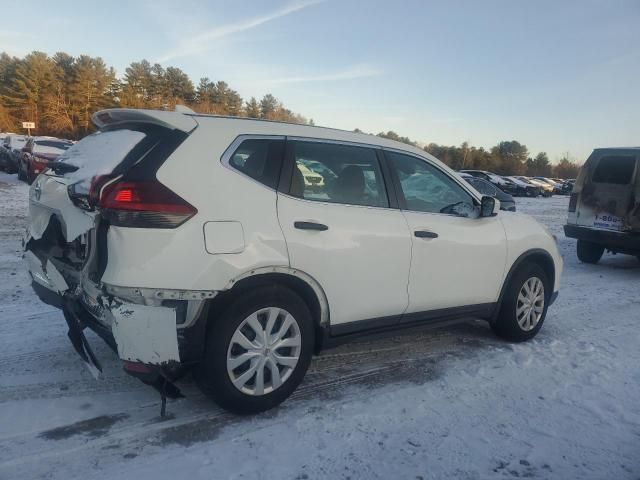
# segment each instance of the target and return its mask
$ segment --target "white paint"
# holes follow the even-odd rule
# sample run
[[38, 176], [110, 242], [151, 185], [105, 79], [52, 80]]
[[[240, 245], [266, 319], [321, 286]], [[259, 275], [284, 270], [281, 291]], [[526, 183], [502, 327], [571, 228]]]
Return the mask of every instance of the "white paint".
[[51, 216], [56, 214], [61, 222], [64, 236], [67, 241], [71, 242], [80, 235], [87, 232], [93, 228], [95, 213], [82, 210], [75, 206], [71, 201], [67, 193], [68, 180], [46, 174], [39, 176], [30, 188], [29, 197], [30, 201], [29, 206], [29, 233], [32, 238], [37, 239], [41, 238], [49, 223]]
[[205, 248], [208, 253], [213, 254], [233, 254], [240, 253], [244, 250], [245, 246], [244, 234], [242, 226], [240, 222], [232, 221], [216, 221], [214, 222], [208, 222], [204, 224], [204, 232]]
[[171, 361], [180, 362], [178, 347], [175, 310], [170, 308], [139, 305], [126, 303], [111, 309], [113, 316], [112, 331], [117, 345], [119, 357], [123, 360], [148, 364], [161, 364]]
[[[298, 199], [287, 195], [278, 195], [278, 214], [287, 243], [292, 268], [299, 269], [316, 278], [325, 292], [329, 303], [331, 325], [335, 324], [402, 313], [407, 307], [407, 286], [411, 257], [411, 242], [408, 227], [402, 213], [398, 210], [326, 203]], [[327, 225], [327, 231], [299, 230], [294, 227], [295, 221], [311, 221]]]

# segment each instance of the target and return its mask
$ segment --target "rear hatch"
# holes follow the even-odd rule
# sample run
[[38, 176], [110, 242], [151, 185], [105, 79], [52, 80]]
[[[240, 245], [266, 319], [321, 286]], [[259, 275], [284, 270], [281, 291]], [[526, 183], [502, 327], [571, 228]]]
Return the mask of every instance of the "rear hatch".
[[640, 149], [603, 149], [594, 151], [583, 167], [577, 180], [570, 201], [570, 212], [575, 214], [575, 224], [601, 230], [607, 230], [621, 232], [640, 232], [640, 175], [638, 158]]
[[93, 118], [101, 130], [84, 138], [66, 151], [54, 162], [49, 163], [50, 168], [37, 178], [30, 190], [29, 212], [30, 220], [25, 240], [25, 256], [34, 281], [60, 294], [68, 290], [77, 294], [97, 286], [108, 259], [106, 248], [106, 232], [111, 224], [144, 228], [170, 228], [185, 216], [185, 209], [170, 191], [156, 181], [156, 171], [197, 125], [192, 117], [175, 112], [160, 112], [116, 109], [99, 112]]

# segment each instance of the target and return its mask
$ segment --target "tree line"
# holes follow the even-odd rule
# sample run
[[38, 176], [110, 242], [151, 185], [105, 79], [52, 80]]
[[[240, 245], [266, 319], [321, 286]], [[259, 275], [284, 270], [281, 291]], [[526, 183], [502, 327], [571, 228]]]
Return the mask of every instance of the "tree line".
[[21, 58], [11, 56], [4, 52], [0, 53], [0, 131], [21, 131], [21, 121], [31, 121], [36, 123], [35, 133], [77, 139], [92, 131], [91, 115], [97, 110], [114, 107], [131, 108], [172, 109], [178, 104], [187, 105], [196, 112], [248, 117], [299, 123], [313, 122], [290, 110], [271, 94], [266, 94], [259, 100], [253, 97], [245, 100], [223, 80], [215, 81], [205, 77], [195, 86], [186, 73], [175, 67], [152, 64], [146, 60], [131, 63], [126, 69], [122, 78], [118, 77], [114, 68], [107, 65], [101, 58], [82, 55], [75, 57], [61, 51], [50, 57], [42, 52], [34, 51]]
[[[422, 147], [427, 152], [431, 154], [455, 170], [468, 169], [486, 170], [502, 175], [514, 175], [537, 176], [560, 178], [576, 178], [580, 165], [569, 159], [568, 155], [563, 156], [556, 165], [552, 165], [546, 152], [540, 152], [532, 157], [526, 146], [515, 140], [500, 142], [488, 150], [482, 147], [474, 147], [465, 142], [458, 146], [447, 146], [430, 143]], [[418, 143], [406, 137], [403, 137], [392, 131], [378, 133], [379, 136], [420, 147]]]
[[[187, 105], [196, 112], [311, 124], [313, 121], [291, 111], [269, 92], [259, 100], [253, 97], [245, 99], [225, 82], [204, 77], [195, 86], [187, 74], [177, 67], [152, 64], [146, 60], [131, 63], [121, 77], [99, 57], [84, 55], [74, 57], [62, 51], [50, 56], [42, 52], [34, 51], [20, 58], [0, 52], [0, 131], [21, 131], [21, 121], [36, 122], [36, 134], [78, 139], [93, 131], [91, 116], [97, 110], [114, 107], [130, 108], [173, 109], [176, 104]], [[422, 148], [455, 169], [483, 169], [506, 175], [550, 176], [575, 179], [579, 166], [565, 157], [556, 165], [551, 164], [545, 152], [530, 157], [526, 146], [513, 140], [502, 142], [488, 150], [470, 145], [466, 142], [459, 146], [446, 146], [430, 143]], [[377, 135], [416, 146], [417, 142], [388, 130]]]

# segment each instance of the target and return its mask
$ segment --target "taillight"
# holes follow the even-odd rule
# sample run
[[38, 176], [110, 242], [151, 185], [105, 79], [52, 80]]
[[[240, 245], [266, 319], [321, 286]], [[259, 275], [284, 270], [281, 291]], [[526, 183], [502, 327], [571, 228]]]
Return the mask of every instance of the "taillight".
[[197, 209], [158, 181], [117, 181], [110, 184], [101, 182], [99, 195], [98, 206], [102, 212], [102, 216], [114, 226], [119, 226], [139, 228], [175, 228], [182, 224], [197, 213]]
[[568, 210], [570, 212], [575, 212], [577, 207], [578, 197], [578, 193], [571, 193], [570, 198]]

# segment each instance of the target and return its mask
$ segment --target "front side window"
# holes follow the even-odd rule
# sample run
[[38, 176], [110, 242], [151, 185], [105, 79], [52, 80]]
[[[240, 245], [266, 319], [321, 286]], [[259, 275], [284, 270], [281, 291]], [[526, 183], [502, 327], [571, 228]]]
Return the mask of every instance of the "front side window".
[[269, 187], [275, 189], [279, 178], [283, 155], [284, 147], [284, 140], [272, 139], [247, 139], [240, 144], [231, 156], [229, 160], [229, 165], [248, 176]]
[[636, 161], [634, 156], [625, 155], [618, 155], [614, 156], [605, 156], [600, 159], [596, 168], [593, 174], [592, 181], [596, 183], [601, 183], [625, 185], [630, 183], [634, 170]]
[[295, 163], [291, 181], [290, 194], [297, 197], [315, 201], [379, 207], [389, 207], [381, 170], [375, 150], [369, 148], [317, 142], [290, 141]]
[[391, 152], [384, 152], [398, 176], [402, 196], [407, 210], [422, 212], [447, 214], [465, 217], [472, 217], [477, 215], [472, 196], [447, 175], [427, 162], [412, 156]]

